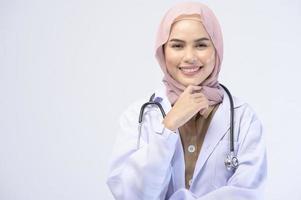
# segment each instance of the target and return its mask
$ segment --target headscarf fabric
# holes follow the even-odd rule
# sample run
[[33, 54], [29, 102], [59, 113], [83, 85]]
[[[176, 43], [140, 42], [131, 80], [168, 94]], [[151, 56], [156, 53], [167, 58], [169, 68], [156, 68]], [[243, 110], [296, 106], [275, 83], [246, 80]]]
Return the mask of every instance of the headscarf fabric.
[[[172, 25], [174, 23], [180, 20], [188, 18], [186, 17], [180, 17], [189, 15], [193, 17], [187, 17], [196, 20], [195, 15], [200, 16], [196, 19], [201, 22], [208, 34], [214, 46], [215, 50], [215, 65], [213, 70], [211, 74], [199, 85], [203, 87], [201, 91], [209, 101], [209, 105], [215, 105], [219, 103], [223, 100], [223, 91], [221, 87], [218, 82], [218, 75], [220, 71], [221, 64], [223, 57], [223, 43], [222, 32], [218, 21], [212, 10], [205, 5], [201, 3], [195, 2], [186, 2], [184, 3], [179, 3], [169, 9], [163, 18], [159, 26], [156, 39], [155, 48], [155, 55], [164, 74], [163, 81], [166, 88], [166, 93], [169, 100], [171, 104], [174, 104], [177, 100], [186, 87], [174, 79], [168, 72], [166, 66], [164, 53], [163, 46], [167, 41], [169, 37]], [[201, 110], [200, 112], [201, 116], [205, 114], [205, 110]]]

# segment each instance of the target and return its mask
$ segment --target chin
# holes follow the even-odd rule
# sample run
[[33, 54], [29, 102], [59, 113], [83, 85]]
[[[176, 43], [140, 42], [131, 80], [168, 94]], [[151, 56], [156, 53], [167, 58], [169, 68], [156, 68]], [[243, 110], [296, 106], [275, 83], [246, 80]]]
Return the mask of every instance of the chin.
[[199, 85], [204, 81], [202, 80], [192, 80], [188, 81], [179, 81], [180, 83], [186, 87], [190, 85], [195, 85], [195, 86]]

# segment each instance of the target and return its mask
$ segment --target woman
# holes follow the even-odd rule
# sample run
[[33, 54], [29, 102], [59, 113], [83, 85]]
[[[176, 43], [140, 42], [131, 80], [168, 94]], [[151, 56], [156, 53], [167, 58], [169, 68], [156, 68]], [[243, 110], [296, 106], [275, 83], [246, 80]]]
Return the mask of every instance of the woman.
[[164, 199], [233, 200], [248, 200], [263, 199], [263, 187], [266, 177], [267, 164], [265, 147], [261, 123], [249, 105], [234, 97], [234, 150], [233, 154], [239, 159], [228, 171], [224, 161], [230, 150], [230, 98], [218, 82], [218, 77], [223, 55], [223, 43], [221, 30], [218, 22], [212, 11], [204, 5], [199, 3], [180, 3], [171, 8], [164, 17], [159, 28], [156, 43], [156, 57], [164, 73], [162, 89], [157, 90], [153, 101], [159, 103], [167, 114], [163, 119], [160, 110], [155, 106], [147, 106], [144, 112], [143, 121], [139, 128], [138, 120], [141, 105], [149, 100], [147, 98], [136, 102], [125, 111], [120, 120], [120, 130], [113, 155], [107, 183], [116, 199], [140, 200], [145, 199]]

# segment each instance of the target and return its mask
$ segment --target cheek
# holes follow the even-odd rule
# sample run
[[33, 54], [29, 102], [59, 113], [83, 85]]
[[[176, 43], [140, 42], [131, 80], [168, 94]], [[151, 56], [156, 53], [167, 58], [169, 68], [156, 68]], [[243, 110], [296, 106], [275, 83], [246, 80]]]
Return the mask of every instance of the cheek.
[[165, 58], [166, 65], [168, 69], [171, 69], [177, 67], [181, 59], [181, 56], [177, 53], [170, 51], [166, 51]]
[[213, 66], [212, 67], [212, 69], [215, 65], [215, 53], [212, 53], [210, 57], [209, 59], [208, 57], [208, 64]]
[[205, 52], [204, 53], [202, 56], [202, 61], [205, 63], [203, 64], [209, 65], [213, 65], [214, 67], [215, 61], [215, 51], [213, 50], [209, 50]]

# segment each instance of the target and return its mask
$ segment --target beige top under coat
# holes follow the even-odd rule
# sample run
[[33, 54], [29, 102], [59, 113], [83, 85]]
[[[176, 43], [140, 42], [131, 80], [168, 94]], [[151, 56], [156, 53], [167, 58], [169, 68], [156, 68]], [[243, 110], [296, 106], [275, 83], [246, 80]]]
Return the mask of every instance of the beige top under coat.
[[186, 123], [182, 126], [179, 129], [183, 149], [184, 153], [185, 163], [185, 185], [187, 189], [190, 187], [190, 180], [191, 180], [193, 176], [194, 170], [203, 142], [208, 128], [210, 124], [212, 118], [219, 105], [219, 104], [213, 106], [209, 106], [208, 111], [206, 115], [202, 116], [198, 113]]

